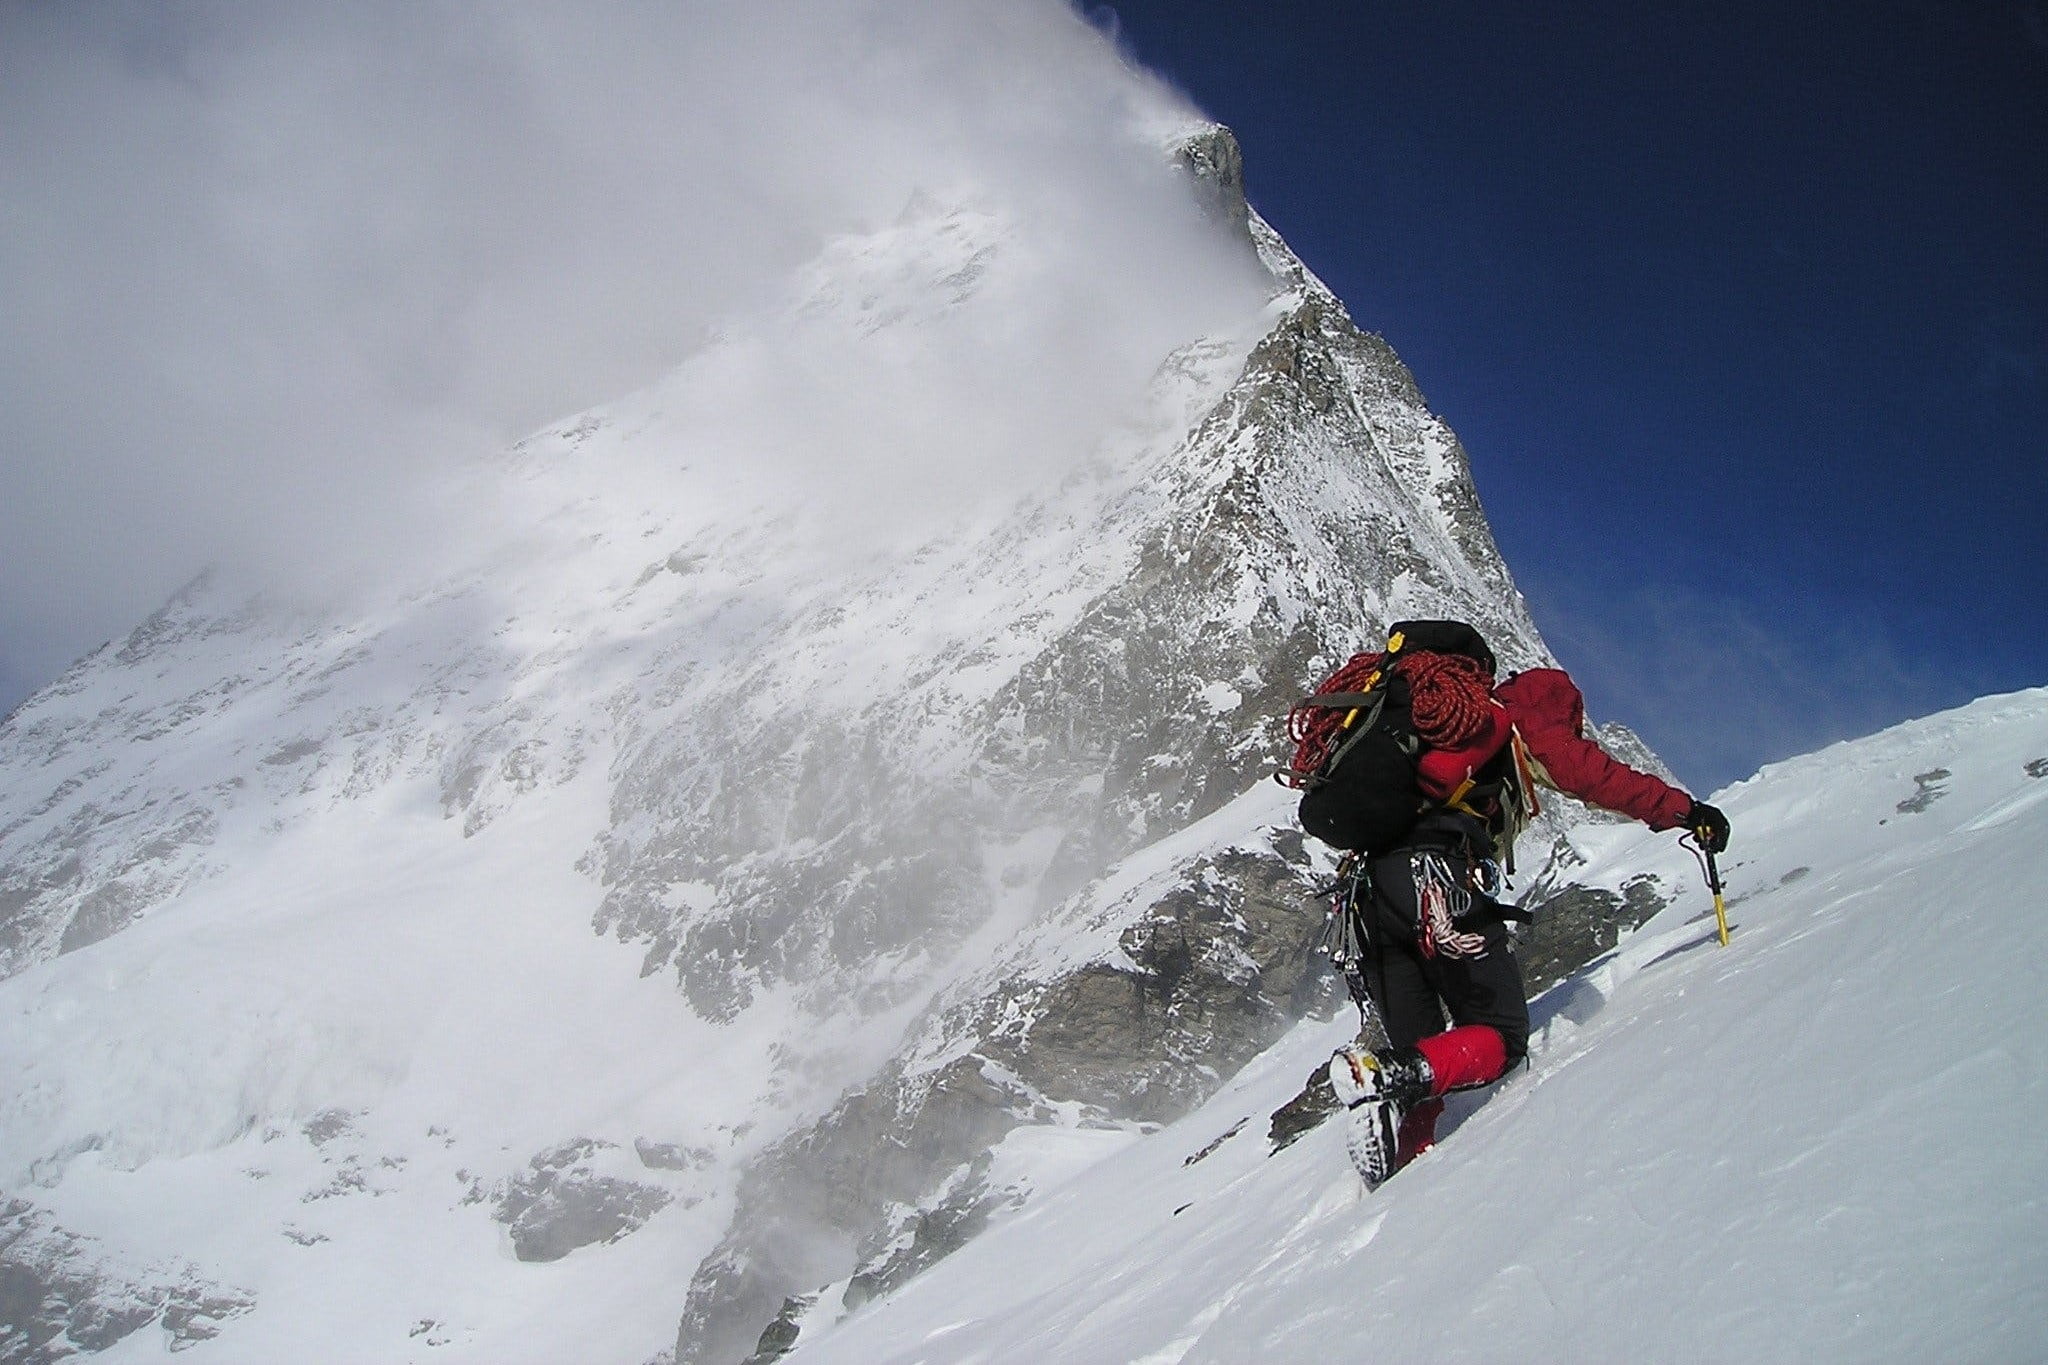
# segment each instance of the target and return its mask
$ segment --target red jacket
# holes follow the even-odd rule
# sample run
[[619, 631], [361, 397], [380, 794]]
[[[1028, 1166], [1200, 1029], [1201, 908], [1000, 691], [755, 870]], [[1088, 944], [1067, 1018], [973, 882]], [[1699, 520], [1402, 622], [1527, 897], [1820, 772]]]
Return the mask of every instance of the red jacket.
[[1659, 831], [1680, 826], [1693, 803], [1691, 795], [1615, 760], [1584, 736], [1585, 715], [1582, 695], [1565, 672], [1552, 669], [1536, 669], [1518, 675], [1499, 685], [1494, 692], [1535, 763], [1538, 780], [1598, 807], [1626, 814]]

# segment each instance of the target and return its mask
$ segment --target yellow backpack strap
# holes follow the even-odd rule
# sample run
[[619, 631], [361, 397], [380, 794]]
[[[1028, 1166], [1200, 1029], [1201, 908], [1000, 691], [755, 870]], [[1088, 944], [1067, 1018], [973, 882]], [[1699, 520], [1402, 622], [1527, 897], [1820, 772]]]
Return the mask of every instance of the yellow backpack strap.
[[[1380, 665], [1367, 679], [1361, 690], [1369, 694], [1380, 684], [1395, 655], [1404, 643], [1404, 634], [1395, 631], [1389, 638], [1387, 648]], [[1347, 731], [1354, 724], [1363, 708], [1355, 707], [1348, 711], [1340, 728]]]
[[1467, 776], [1443, 803], [1447, 808], [1461, 812], [1484, 822], [1486, 817], [1469, 805], [1465, 800], [1476, 784], [1473, 778]]

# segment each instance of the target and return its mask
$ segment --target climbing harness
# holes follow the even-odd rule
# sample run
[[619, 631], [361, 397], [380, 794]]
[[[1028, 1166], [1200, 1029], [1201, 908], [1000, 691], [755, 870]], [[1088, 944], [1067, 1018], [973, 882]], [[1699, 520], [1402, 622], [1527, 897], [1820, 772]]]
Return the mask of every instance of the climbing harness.
[[1364, 966], [1370, 946], [1364, 911], [1372, 896], [1369, 859], [1356, 853], [1346, 855], [1338, 864], [1336, 880], [1320, 892], [1329, 902], [1323, 927], [1311, 951], [1326, 956], [1343, 979], [1360, 1016], [1362, 1034], [1368, 1027], [1371, 1002]]

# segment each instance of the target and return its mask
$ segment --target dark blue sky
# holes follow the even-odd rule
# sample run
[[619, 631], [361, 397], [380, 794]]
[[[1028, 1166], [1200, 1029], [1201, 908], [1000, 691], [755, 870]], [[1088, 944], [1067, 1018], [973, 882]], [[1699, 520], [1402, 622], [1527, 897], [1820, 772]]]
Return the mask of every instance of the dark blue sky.
[[1596, 714], [1636, 726], [1692, 784], [1714, 787], [1771, 760], [1995, 691], [2047, 684], [2048, 679], [2048, 3], [1701, 4], [1479, 3], [1400, 5], [1348, 0], [1272, 4], [1123, 0], [1095, 17], [1241, 138], [1252, 201], [1370, 328], [1389, 339], [1466, 445], [1496, 534], [1552, 645], [1585, 686]]

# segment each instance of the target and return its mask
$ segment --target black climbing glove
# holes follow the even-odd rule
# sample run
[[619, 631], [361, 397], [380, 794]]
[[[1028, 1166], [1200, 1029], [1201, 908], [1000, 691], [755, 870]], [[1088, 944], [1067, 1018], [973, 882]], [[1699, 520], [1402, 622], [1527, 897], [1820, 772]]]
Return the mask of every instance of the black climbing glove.
[[1730, 825], [1724, 814], [1714, 806], [1695, 800], [1684, 818], [1684, 825], [1708, 852], [1718, 854], [1726, 850], [1730, 836]]

